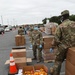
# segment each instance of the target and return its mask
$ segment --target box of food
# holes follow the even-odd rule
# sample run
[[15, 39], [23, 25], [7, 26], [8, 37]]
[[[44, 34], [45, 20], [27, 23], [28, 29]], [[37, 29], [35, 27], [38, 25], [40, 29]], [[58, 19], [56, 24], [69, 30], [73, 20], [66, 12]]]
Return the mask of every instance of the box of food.
[[55, 54], [54, 49], [51, 53], [50, 50], [51, 49], [47, 49], [42, 51], [42, 56], [44, 60], [55, 60]]
[[54, 36], [43, 36], [43, 40], [44, 42], [48, 42], [51, 43], [54, 38]]
[[43, 50], [44, 49], [49, 49], [53, 46], [52, 45], [51, 43], [46, 43], [44, 42]]
[[47, 73], [48, 73], [48, 69], [45, 65], [41, 64], [35, 64], [34, 67], [35, 71], [38, 70], [42, 69]]
[[11, 53], [12, 53], [14, 58], [25, 57], [26, 57], [26, 49], [12, 49]]
[[[43, 49], [43, 52], [44, 54], [51, 53], [50, 50], [51, 49]], [[56, 53], [57, 49], [52, 49], [52, 53]]]
[[27, 75], [25, 74], [29, 75], [27, 74], [31, 75], [34, 74], [34, 66], [24, 66], [23, 69], [23, 75]]
[[68, 71], [71, 75], [75, 75], [75, 65], [71, 64], [67, 59], [66, 62], [66, 68], [65, 66], [66, 70], [66, 73]]
[[51, 53], [47, 54], [43, 54], [43, 59], [46, 60], [55, 60], [55, 54], [53, 53], [49, 54]]
[[48, 69], [45, 65], [41, 64], [36, 64], [32, 66], [24, 66], [23, 69], [23, 75], [27, 75], [25, 74], [30, 75], [48, 75]]
[[16, 65], [18, 69], [22, 69], [26, 64], [26, 57], [23, 57], [19, 58], [14, 58], [15, 62]]
[[23, 35], [16, 35], [15, 38], [16, 46], [21, 46], [25, 45], [26, 41], [25, 40], [25, 36]]
[[67, 60], [72, 64], [75, 66], [75, 59], [74, 61], [75, 53], [75, 47], [71, 47], [73, 48], [69, 48], [69, 51], [68, 49], [66, 60]]
[[73, 75], [69, 73], [70, 72], [66, 70], [66, 71], [65, 75]]

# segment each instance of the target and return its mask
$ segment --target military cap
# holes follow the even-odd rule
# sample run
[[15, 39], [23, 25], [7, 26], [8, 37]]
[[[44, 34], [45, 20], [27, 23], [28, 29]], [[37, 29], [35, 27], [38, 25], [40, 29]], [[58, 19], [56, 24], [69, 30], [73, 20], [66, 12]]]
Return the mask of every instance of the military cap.
[[61, 15], [69, 14], [69, 11], [67, 10], [65, 10], [61, 12]]

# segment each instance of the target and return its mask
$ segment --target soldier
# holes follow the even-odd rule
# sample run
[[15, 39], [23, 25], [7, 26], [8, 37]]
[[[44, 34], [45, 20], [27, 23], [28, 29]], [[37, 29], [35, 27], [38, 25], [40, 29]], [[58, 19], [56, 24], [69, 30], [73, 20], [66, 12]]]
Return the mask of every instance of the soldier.
[[33, 60], [36, 60], [37, 58], [37, 63], [40, 62], [41, 62], [42, 54], [42, 47], [43, 41], [42, 34], [39, 30], [38, 32], [38, 27], [34, 27], [34, 29], [31, 34], [30, 37], [31, 42], [32, 44], [33, 52], [33, 56], [34, 56]]
[[55, 63], [53, 68], [50, 68], [51, 74], [52, 75], [60, 75], [61, 65], [66, 57], [66, 56], [68, 49], [69, 48], [75, 46], [75, 22], [69, 20], [69, 11], [67, 10], [63, 10], [65, 11], [61, 12], [61, 19], [62, 23], [60, 24], [56, 30], [54, 41], [53, 45], [56, 46], [57, 46], [57, 50], [56, 54]]
[[18, 32], [19, 35], [24, 35], [24, 30], [20, 25]]

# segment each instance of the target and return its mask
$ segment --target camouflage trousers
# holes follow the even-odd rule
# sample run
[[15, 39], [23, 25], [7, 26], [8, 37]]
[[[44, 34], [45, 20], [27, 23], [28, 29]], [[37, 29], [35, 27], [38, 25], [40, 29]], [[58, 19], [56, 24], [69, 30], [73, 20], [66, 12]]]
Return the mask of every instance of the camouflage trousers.
[[66, 57], [66, 56], [68, 49], [67, 47], [66, 49], [60, 46], [57, 48], [57, 49], [55, 61], [53, 69], [54, 71], [53, 70], [53, 75], [60, 75], [61, 67], [61, 66], [63, 62]]
[[37, 57], [37, 60], [41, 60], [42, 56], [42, 48], [39, 48], [39, 45], [33, 45], [33, 55], [36, 59]]

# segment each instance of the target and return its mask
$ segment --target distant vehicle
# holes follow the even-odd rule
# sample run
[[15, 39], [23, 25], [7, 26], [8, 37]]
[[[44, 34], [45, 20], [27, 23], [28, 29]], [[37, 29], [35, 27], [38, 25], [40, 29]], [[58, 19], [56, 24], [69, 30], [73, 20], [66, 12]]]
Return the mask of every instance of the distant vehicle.
[[0, 34], [4, 33], [5, 32], [3, 27], [0, 27]]
[[9, 27], [6, 27], [5, 30], [5, 32], [9, 32], [10, 31]]
[[11, 31], [13, 27], [12, 26], [8, 26], [8, 27]]

